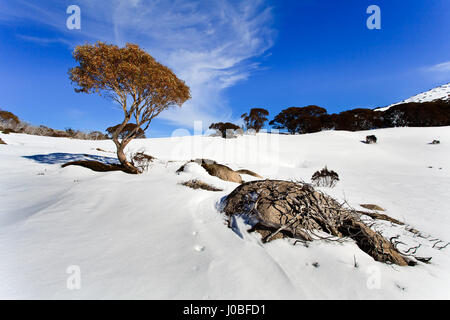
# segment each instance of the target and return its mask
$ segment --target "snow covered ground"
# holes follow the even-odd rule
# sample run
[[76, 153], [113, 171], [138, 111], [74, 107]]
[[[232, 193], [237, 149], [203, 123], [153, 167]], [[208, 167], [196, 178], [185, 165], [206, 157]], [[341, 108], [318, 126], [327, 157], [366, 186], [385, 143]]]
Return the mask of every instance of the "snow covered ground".
[[[61, 168], [60, 164], [69, 160], [95, 156], [115, 158], [115, 154], [94, 150], [98, 148], [114, 152], [113, 141], [86, 141], [16, 134], [0, 135], [8, 145], [0, 145], [0, 298], [88, 299], [105, 298], [197, 299], [407, 299], [450, 298], [450, 246], [441, 250], [432, 247], [438, 239], [450, 242], [450, 127], [433, 128], [392, 128], [369, 131], [377, 136], [378, 144], [367, 145], [360, 142], [369, 132], [332, 131], [293, 136], [285, 135], [261, 134], [226, 140], [219, 137], [184, 137], [134, 140], [127, 151], [141, 150], [158, 158], [144, 175], [130, 175], [120, 172], [101, 173], [74, 166]], [[285, 239], [262, 245], [257, 234], [242, 233], [242, 237], [225, 226], [225, 217], [217, 209], [218, 201], [239, 185], [210, 176], [199, 166], [192, 164], [187, 172], [176, 174], [176, 170], [187, 160], [200, 157], [212, 159], [236, 169], [243, 168], [255, 171], [266, 178], [272, 178], [309, 181], [312, 174], [325, 166], [339, 173], [341, 180], [334, 189], [321, 188], [324, 192], [359, 209], [360, 203], [373, 203], [387, 209], [386, 213], [431, 236], [426, 238], [416, 237], [402, 227], [380, 222], [375, 227], [387, 236], [400, 235], [400, 250], [421, 244], [416, 254], [425, 257], [432, 256], [431, 264], [420, 263], [414, 267], [400, 267], [379, 263], [363, 252], [351, 240], [344, 243], [313, 242], [309, 246], [293, 245]], [[217, 192], [190, 189], [178, 183], [197, 178], [225, 190]], [[66, 281], [74, 275], [73, 270], [80, 271], [80, 288], [71, 290]], [[434, 138], [442, 142], [438, 145], [428, 145]]]

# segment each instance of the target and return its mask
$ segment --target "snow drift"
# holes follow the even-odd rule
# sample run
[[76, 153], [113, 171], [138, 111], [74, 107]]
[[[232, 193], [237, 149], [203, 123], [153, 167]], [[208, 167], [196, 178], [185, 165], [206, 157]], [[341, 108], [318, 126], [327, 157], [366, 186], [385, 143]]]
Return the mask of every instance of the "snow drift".
[[[450, 187], [450, 127], [395, 128], [356, 132], [330, 131], [301, 135], [285, 135], [261, 134], [230, 139], [200, 136], [135, 140], [130, 143], [127, 153], [144, 152], [157, 158], [142, 175], [128, 175], [122, 172], [96, 172], [77, 166], [61, 168], [61, 164], [69, 161], [97, 159], [114, 162], [114, 154], [97, 150], [114, 151], [113, 141], [87, 141], [16, 134], [0, 135], [7, 145], [0, 145], [0, 298], [51, 299], [141, 298], [152, 299], [359, 299], [450, 298], [450, 246], [443, 248], [450, 239], [450, 204], [447, 200]], [[308, 182], [314, 172], [326, 166], [339, 174], [340, 180], [334, 189], [320, 189], [340, 202], [346, 201], [357, 209], [359, 204], [374, 203], [386, 209], [386, 214], [405, 223], [402, 227], [386, 221], [378, 222], [372, 227], [388, 239], [394, 238], [400, 249], [415, 247], [416, 255], [433, 257], [429, 264], [421, 263], [413, 267], [399, 267], [378, 262], [360, 250], [354, 241], [339, 243], [315, 241], [308, 246], [293, 245], [285, 238], [263, 244], [258, 234], [244, 232], [250, 227], [242, 220], [235, 221], [239, 236], [225, 225], [225, 218], [217, 206], [238, 184], [210, 176], [200, 165], [177, 175], [176, 170], [187, 161], [197, 158], [212, 159], [235, 170], [246, 168], [266, 178]], [[196, 179], [223, 191], [194, 190], [179, 183]], [[80, 288], [73, 290], [66, 284], [74, 269], [80, 271]], [[369, 145], [359, 142], [368, 134], [377, 134], [378, 144]], [[243, 174], [243, 180], [250, 181], [258, 178]], [[427, 144], [434, 139], [441, 140], [440, 145]], [[418, 230], [417, 234], [410, 232], [408, 228]]]

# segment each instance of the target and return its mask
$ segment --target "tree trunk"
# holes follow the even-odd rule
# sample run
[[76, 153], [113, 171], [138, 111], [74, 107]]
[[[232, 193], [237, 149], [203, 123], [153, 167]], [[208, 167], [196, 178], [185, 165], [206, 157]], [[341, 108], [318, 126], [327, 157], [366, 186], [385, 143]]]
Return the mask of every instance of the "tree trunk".
[[117, 140], [116, 147], [117, 145], [117, 156], [119, 161], [122, 165], [124, 169], [125, 172], [132, 174], [138, 174], [139, 172], [137, 168], [130, 163], [127, 159], [125, 154], [124, 153], [124, 149], [126, 145], [127, 144], [124, 145], [120, 143], [119, 144]]

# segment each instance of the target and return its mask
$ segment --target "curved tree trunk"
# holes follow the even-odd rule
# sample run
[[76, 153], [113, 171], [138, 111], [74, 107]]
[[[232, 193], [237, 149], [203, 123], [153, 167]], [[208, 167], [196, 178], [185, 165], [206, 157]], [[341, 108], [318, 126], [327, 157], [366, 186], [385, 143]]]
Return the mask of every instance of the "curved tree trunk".
[[126, 156], [124, 152], [124, 149], [127, 143], [120, 143], [118, 140], [114, 139], [117, 149], [117, 156], [119, 161], [122, 165], [123, 167], [125, 172], [132, 174], [138, 174], [139, 172], [137, 168], [127, 160]]

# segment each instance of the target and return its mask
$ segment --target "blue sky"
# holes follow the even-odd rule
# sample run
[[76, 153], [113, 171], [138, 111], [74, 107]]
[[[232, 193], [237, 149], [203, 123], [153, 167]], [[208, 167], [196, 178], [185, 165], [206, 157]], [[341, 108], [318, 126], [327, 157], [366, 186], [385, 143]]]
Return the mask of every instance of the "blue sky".
[[[0, 2], [0, 108], [14, 112], [22, 119], [36, 125], [42, 124], [61, 129], [68, 127], [85, 130], [102, 130], [122, 120], [121, 111], [109, 100], [98, 96], [75, 93], [67, 75], [68, 69], [75, 65], [70, 53], [76, 45], [99, 40], [120, 45], [128, 42], [137, 43], [161, 62], [172, 68], [191, 87], [193, 99], [180, 108], [175, 108], [165, 112], [152, 123], [149, 135], [154, 137], [169, 136], [177, 128], [192, 129], [194, 120], [202, 120], [206, 127], [213, 121], [236, 121], [253, 106], [269, 109], [271, 118], [286, 107], [314, 104], [324, 107], [331, 113], [358, 107], [377, 107], [396, 102], [450, 81], [450, 2], [446, 0], [348, 0], [336, 1], [314, 0], [256, 0], [239, 1], [217, 0], [194, 1], [166, 0], [155, 1], [123, 0], [100, 1], [92, 0], [50, 0], [30, 1], [12, 0]], [[81, 9], [81, 30], [69, 30], [66, 26], [66, 7], [76, 3]], [[366, 27], [367, 7], [374, 4], [381, 8], [381, 30], [370, 30]]]

